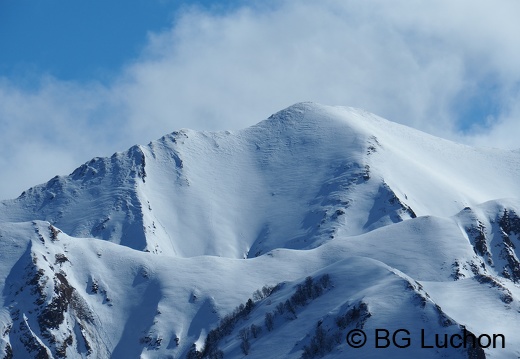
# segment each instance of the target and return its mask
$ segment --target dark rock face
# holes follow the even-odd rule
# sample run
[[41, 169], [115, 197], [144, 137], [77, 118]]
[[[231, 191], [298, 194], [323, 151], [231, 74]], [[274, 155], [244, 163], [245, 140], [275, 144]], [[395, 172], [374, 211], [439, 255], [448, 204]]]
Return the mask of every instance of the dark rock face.
[[58, 329], [64, 320], [64, 313], [66, 313], [71, 303], [74, 290], [69, 284], [65, 276], [61, 273], [57, 273], [53, 281], [54, 283], [54, 292], [55, 296], [53, 296], [52, 301], [45, 307], [43, 309], [41, 313], [38, 317], [38, 322], [42, 333], [46, 333], [50, 329]]
[[520, 282], [520, 262], [517, 254], [515, 245], [512, 238], [516, 237], [517, 241], [519, 239], [520, 229], [520, 219], [516, 213], [512, 210], [504, 209], [503, 213], [496, 219], [498, 223], [503, 244], [503, 247], [501, 253], [501, 257], [505, 259], [508, 262], [503, 271], [504, 278], [505, 277], [512, 280], [517, 283]]
[[503, 231], [508, 235], [513, 235], [511, 234], [520, 235], [520, 218], [515, 211], [511, 210], [504, 209], [502, 216], [499, 219], [499, 224]]
[[[483, 219], [477, 218], [470, 208], [465, 208], [461, 213], [471, 216], [473, 224], [465, 227], [465, 231], [473, 247], [475, 254], [482, 258], [483, 263], [494, 268], [505, 278], [511, 280], [516, 283], [520, 282], [520, 253], [517, 253], [517, 243], [520, 239], [520, 218], [514, 210], [505, 208], [491, 218]], [[488, 227], [483, 223], [489, 221]]]
[[[13, 352], [27, 357], [44, 359], [51, 358], [67, 358], [67, 349], [79, 341], [87, 348], [85, 355], [91, 353], [89, 338], [85, 336], [85, 330], [74, 330], [74, 326], [78, 325], [82, 328], [93, 324], [94, 320], [87, 304], [67, 279], [67, 274], [60, 268], [68, 261], [63, 254], [56, 254], [56, 263], [49, 263], [46, 256], [34, 252], [30, 246], [24, 255], [19, 260], [16, 267], [22, 269], [20, 273], [15, 269], [6, 281], [6, 287], [11, 289], [7, 294], [12, 325], [8, 327], [4, 335], [10, 338], [4, 350], [4, 358], [13, 358]], [[24, 278], [23, 283], [18, 278]], [[79, 332], [82, 338], [77, 338]]]
[[485, 228], [482, 222], [478, 221], [475, 227], [465, 228], [468, 234], [473, 241], [472, 242], [475, 253], [486, 259], [488, 264], [492, 265], [493, 264], [492, 260], [491, 255], [488, 249], [486, 236], [485, 233]]

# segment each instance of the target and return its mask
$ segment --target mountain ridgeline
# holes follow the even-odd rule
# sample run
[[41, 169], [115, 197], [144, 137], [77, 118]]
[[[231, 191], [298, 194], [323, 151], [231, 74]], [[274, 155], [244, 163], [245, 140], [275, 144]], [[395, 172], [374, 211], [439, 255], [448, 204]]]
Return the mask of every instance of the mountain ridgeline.
[[[510, 358], [520, 356], [520, 247], [520, 152], [470, 147], [435, 137], [357, 109], [300, 103], [278, 112], [259, 124], [236, 132], [203, 132], [181, 130], [106, 158], [95, 158], [70, 173], [24, 191], [18, 198], [0, 202], [0, 286], [3, 302], [0, 312], [0, 358], [307, 358], [382, 357]], [[477, 338], [505, 338], [505, 347], [436, 345], [436, 338], [452, 337], [468, 333]], [[407, 329], [411, 343], [406, 349], [393, 345], [378, 350], [375, 332]], [[355, 349], [344, 339], [353, 328], [367, 333], [367, 345]]]

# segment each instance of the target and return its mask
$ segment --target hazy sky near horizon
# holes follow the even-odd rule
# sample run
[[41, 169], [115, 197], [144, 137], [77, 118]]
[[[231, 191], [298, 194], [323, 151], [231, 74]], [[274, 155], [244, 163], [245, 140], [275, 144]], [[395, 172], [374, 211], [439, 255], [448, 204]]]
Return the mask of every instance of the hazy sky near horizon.
[[203, 130], [235, 130], [249, 126], [296, 102], [311, 101], [327, 104], [359, 107], [388, 119], [446, 138], [470, 144], [510, 149], [519, 147], [520, 123], [520, 27], [520, 2], [513, 0], [486, 1], [480, 0], [325, 0], [319, 1], [247, 0], [135, 0], [91, 1], [67, 0], [0, 0], [0, 199], [13, 198], [29, 187], [46, 181], [57, 174], [65, 175], [94, 156], [108, 156], [138, 143], [143, 144], [180, 128]]

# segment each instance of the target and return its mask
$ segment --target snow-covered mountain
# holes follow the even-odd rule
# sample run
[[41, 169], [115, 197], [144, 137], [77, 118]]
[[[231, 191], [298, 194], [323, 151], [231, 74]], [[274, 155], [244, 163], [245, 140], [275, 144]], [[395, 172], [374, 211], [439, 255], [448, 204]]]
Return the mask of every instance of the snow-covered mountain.
[[[331, 357], [517, 358], [520, 354], [520, 254], [518, 248], [520, 237], [520, 152], [474, 148], [440, 139], [356, 109], [301, 103], [278, 112], [259, 124], [237, 132], [199, 132], [182, 129], [144, 146], [139, 145], [107, 158], [95, 158], [68, 175], [29, 189], [16, 199], [0, 202], [0, 287], [3, 304], [0, 310], [0, 358], [220, 358], [292, 358]], [[456, 347], [464, 333], [496, 340], [497, 348]], [[395, 340], [409, 338], [409, 347], [375, 348], [386, 340], [375, 335], [400, 329]], [[352, 329], [364, 329], [368, 342], [361, 348], [352, 348], [345, 338]], [[455, 339], [443, 349], [444, 335]]]

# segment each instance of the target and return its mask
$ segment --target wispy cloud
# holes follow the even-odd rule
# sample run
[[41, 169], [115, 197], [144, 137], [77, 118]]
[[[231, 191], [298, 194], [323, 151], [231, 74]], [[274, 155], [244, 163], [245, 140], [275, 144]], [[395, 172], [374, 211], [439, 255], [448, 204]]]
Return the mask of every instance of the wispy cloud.
[[437, 135], [469, 143], [499, 147], [515, 147], [520, 133], [519, 117], [520, 49], [520, 25], [514, 15], [520, 13], [520, 2], [509, 0], [494, 2], [469, 0], [453, 1], [384, 0], [363, 1], [286, 1], [265, 3], [215, 14], [196, 7], [179, 13], [171, 29], [161, 33], [150, 33], [147, 47], [109, 85], [62, 82], [58, 79], [43, 77], [38, 87], [27, 90], [8, 79], [0, 80], [1, 172], [0, 198], [12, 197], [31, 185], [44, 181], [56, 174], [70, 172], [74, 166], [96, 155], [107, 155], [136, 143], [145, 143], [175, 129], [186, 127], [197, 129], [238, 129], [256, 123], [272, 113], [296, 102], [309, 100], [326, 104], [361, 107], [387, 118]]

